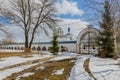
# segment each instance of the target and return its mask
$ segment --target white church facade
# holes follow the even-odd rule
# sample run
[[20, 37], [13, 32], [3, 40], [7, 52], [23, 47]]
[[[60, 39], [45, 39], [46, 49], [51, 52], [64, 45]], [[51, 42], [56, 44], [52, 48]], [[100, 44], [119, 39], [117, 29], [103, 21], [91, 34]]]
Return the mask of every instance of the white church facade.
[[[98, 52], [98, 48], [99, 48], [95, 41], [97, 36], [99, 35], [99, 30], [96, 29], [92, 27], [88, 27], [86, 28], [81, 31], [80, 32], [78, 35], [76, 40], [73, 40], [73, 36], [70, 32], [70, 28], [68, 28], [68, 33], [64, 35], [63, 34], [62, 28], [61, 30], [59, 27], [58, 31], [58, 35], [59, 39], [58, 37], [59, 45], [59, 52], [69, 52], [84, 53], [93, 53], [97, 54]], [[50, 47], [52, 47], [51, 42], [40, 42], [38, 43], [33, 43], [32, 47], [31, 48], [32, 51], [50, 51]], [[14, 44], [0, 44], [0, 49], [16, 50], [23, 50], [24, 48], [24, 43], [16, 43]]]

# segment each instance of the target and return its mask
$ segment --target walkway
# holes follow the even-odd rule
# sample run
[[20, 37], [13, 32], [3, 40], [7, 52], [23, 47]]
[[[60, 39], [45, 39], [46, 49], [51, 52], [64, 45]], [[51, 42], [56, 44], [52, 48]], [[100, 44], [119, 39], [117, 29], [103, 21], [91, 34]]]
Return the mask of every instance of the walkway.
[[[73, 68], [72, 69], [69, 79], [70, 80], [120, 80], [120, 68], [118, 64], [119, 62], [120, 64], [120, 61], [111, 59], [109, 58], [106, 59], [95, 57], [91, 55], [81, 55], [83, 56], [79, 56]], [[89, 63], [87, 67], [88, 67], [88, 70], [86, 70], [86, 68], [84, 66], [86, 62], [87, 60]]]

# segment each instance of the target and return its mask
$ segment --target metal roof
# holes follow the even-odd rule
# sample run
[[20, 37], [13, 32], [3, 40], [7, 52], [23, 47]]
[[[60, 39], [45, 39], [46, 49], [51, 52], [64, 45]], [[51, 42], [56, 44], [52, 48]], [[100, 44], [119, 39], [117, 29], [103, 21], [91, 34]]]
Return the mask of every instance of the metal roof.
[[[75, 41], [61, 41], [57, 43], [62, 44], [72, 44], [70, 43], [74, 44], [77, 42]], [[1, 45], [24, 45], [24, 43], [13, 43], [11, 44], [0, 44]], [[32, 43], [35, 44], [53, 44], [50, 42], [34, 42], [36, 43]]]

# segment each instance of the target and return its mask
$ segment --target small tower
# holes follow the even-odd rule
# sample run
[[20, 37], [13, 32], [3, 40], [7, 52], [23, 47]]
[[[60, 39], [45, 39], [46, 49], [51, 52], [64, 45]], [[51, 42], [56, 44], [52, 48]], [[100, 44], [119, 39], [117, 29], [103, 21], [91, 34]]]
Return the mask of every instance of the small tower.
[[65, 37], [68, 38], [70, 39], [68, 40], [72, 40], [73, 39], [73, 35], [71, 33], [70, 27], [68, 27], [68, 31], [66, 35], [65, 33]]
[[70, 33], [70, 27], [68, 27], [68, 33]]
[[60, 38], [64, 37], [63, 36], [63, 32], [62, 28], [58, 27], [56, 31], [57, 31], [57, 36]]

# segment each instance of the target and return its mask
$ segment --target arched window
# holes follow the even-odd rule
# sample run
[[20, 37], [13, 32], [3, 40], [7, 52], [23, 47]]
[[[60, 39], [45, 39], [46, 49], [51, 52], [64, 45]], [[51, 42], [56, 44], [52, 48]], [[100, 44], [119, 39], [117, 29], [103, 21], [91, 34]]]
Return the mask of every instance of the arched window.
[[10, 48], [13, 50], [13, 47]]
[[21, 51], [22, 50], [25, 48], [21, 47]]
[[10, 49], [11, 49], [11, 47], [7, 48]]
[[34, 47], [32, 47], [32, 50], [36, 50], [36, 48]]
[[41, 48], [39, 47], [37, 47], [37, 50], [41, 50]]
[[83, 49], [85, 50], [86, 49], [85, 45]]
[[17, 47], [15, 47], [15, 50], [17, 50]]
[[9, 47], [6, 48], [9, 49]]
[[46, 51], [46, 47], [44, 47], [43, 46], [42, 51]]
[[68, 48], [64, 46], [61, 46], [61, 52], [67, 52], [68, 50]]

